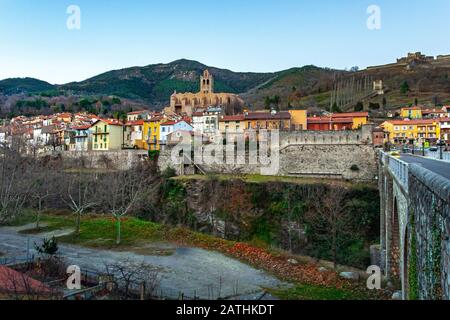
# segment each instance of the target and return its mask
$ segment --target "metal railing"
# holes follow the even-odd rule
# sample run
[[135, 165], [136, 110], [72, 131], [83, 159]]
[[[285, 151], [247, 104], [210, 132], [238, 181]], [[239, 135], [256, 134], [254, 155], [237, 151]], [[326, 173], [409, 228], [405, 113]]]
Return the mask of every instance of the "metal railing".
[[31, 263], [34, 262], [34, 256], [29, 256], [31, 257], [0, 257], [0, 265], [3, 266], [11, 266], [15, 265]]
[[425, 156], [431, 158], [446, 161], [450, 162], [450, 152], [442, 152], [442, 159], [441, 156], [441, 152], [439, 151], [431, 152], [433, 151], [426, 151], [425, 154]]
[[409, 188], [409, 164], [399, 159], [384, 152], [381, 152], [381, 160], [384, 166], [388, 166], [392, 174], [396, 177], [398, 181], [407, 193]]

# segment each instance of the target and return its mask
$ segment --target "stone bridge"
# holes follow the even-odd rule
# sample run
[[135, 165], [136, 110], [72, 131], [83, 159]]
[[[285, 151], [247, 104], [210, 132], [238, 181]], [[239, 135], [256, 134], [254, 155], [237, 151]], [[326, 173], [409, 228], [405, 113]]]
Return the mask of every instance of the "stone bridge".
[[381, 152], [379, 170], [379, 184], [381, 199], [381, 266], [385, 276], [392, 283], [401, 287], [403, 299], [416, 299], [429, 300], [450, 299], [450, 192], [450, 162], [443, 161], [408, 155], [397, 157]]

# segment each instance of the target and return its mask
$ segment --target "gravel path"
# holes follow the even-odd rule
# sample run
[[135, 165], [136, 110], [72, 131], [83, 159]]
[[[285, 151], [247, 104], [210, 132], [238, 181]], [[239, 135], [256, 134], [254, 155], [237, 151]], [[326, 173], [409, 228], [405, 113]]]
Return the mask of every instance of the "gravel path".
[[[161, 288], [163, 295], [169, 298], [178, 298], [181, 291], [186, 296], [191, 297], [195, 294], [202, 299], [215, 299], [219, 296], [226, 297], [239, 296], [249, 299], [257, 299], [262, 293], [262, 288], [271, 288], [278, 287], [284, 283], [264, 272], [251, 267], [236, 260], [215, 252], [194, 248], [170, 247], [166, 244], [152, 244], [153, 249], [168, 250], [173, 250], [173, 254], [167, 256], [149, 255], [139, 255], [132, 252], [123, 252], [93, 249], [73, 245], [59, 244], [59, 252], [70, 264], [74, 264], [86, 269], [100, 271], [104, 269], [105, 263], [111, 263], [128, 259], [140, 263], [145, 262], [161, 271]], [[20, 228], [4, 227], [0, 229], [0, 251], [5, 255], [1, 258], [10, 257], [27, 257], [27, 243], [29, 243], [31, 254], [34, 254], [34, 242], [40, 242], [43, 236], [35, 235], [30, 236], [19, 234]], [[58, 233], [65, 233], [64, 229]]]

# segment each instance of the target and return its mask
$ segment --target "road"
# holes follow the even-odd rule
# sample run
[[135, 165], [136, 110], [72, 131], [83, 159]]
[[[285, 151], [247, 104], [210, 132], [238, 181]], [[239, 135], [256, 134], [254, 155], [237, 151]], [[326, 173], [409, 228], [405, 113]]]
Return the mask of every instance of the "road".
[[[173, 249], [172, 254], [166, 255], [141, 255], [131, 252], [122, 252], [92, 249], [73, 245], [59, 244], [59, 254], [65, 258], [69, 264], [77, 265], [82, 269], [102, 272], [106, 265], [129, 259], [137, 263], [145, 263], [158, 270], [161, 278], [160, 290], [165, 297], [173, 299], [178, 298], [181, 291], [187, 297], [193, 297], [194, 293], [202, 299], [217, 299], [219, 295], [223, 297], [241, 296], [248, 300], [259, 298], [263, 292], [262, 288], [274, 288], [284, 284], [280, 281], [264, 272], [218, 253], [195, 248], [170, 247], [166, 244], [151, 244], [162, 250]], [[22, 228], [2, 227], [0, 231], [0, 252], [4, 257], [27, 257], [27, 240], [32, 248], [35, 242], [39, 244], [43, 236], [27, 236], [17, 233]], [[31, 249], [31, 254], [36, 254], [35, 249]], [[47, 233], [45, 237], [51, 236]]]
[[421, 165], [425, 168], [446, 178], [450, 180], [450, 162], [446, 162], [432, 159], [428, 158], [424, 158], [419, 156], [408, 155], [402, 154], [400, 159], [408, 163], [413, 163]]

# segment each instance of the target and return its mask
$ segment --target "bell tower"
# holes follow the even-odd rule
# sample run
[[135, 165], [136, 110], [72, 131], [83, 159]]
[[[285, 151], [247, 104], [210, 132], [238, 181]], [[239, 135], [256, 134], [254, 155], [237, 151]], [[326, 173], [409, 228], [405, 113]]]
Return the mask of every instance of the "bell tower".
[[213, 93], [214, 93], [214, 81], [213, 77], [209, 72], [208, 70], [205, 70], [200, 78], [200, 93], [208, 94]]

